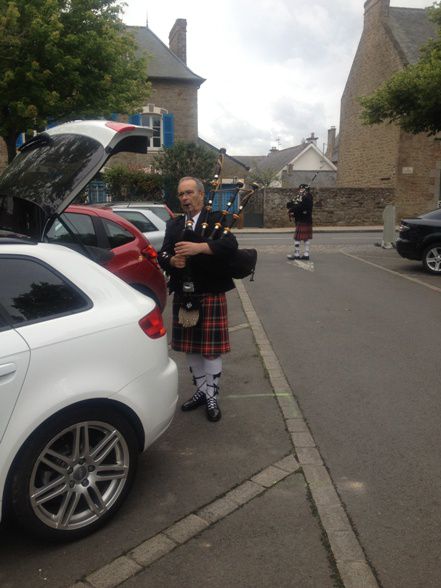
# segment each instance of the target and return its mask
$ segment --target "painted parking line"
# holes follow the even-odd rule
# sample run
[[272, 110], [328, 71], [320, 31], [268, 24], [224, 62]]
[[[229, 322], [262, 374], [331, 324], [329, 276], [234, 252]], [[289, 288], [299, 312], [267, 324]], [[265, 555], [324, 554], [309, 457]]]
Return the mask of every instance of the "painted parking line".
[[441, 293], [441, 288], [434, 286], [423, 281], [417, 278], [414, 278], [401, 273], [382, 266], [373, 262], [364, 259], [358, 256], [341, 251], [342, 254], [346, 256], [374, 267], [396, 276], [407, 280], [437, 292]]

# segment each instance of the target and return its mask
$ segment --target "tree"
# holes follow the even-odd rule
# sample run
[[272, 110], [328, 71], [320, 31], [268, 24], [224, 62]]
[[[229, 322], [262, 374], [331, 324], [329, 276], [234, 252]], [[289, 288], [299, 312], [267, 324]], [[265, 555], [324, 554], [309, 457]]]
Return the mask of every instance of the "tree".
[[[359, 98], [363, 110], [361, 116], [363, 123], [370, 125], [385, 122], [396, 123], [404, 130], [411, 133], [426, 132], [430, 134], [434, 134], [441, 130], [441, 105], [439, 97], [441, 93], [441, 28], [438, 37], [428, 42], [421, 50], [421, 55], [419, 61], [398, 72], [378, 88], [372, 95]], [[430, 19], [441, 27], [441, 2], [436, 2], [433, 6], [427, 9]]]
[[175, 194], [179, 179], [185, 176], [199, 177], [202, 181], [207, 181], [212, 178], [218, 156], [217, 152], [208, 149], [195, 143], [190, 143], [179, 141], [172, 146], [164, 150], [157, 155], [154, 160], [154, 166], [163, 176], [167, 202], [172, 209], [177, 210], [178, 204]]
[[132, 113], [148, 97], [150, 86], [146, 78], [147, 61], [145, 57], [136, 57], [136, 44], [120, 18], [122, 9], [118, 0], [0, 0], [0, 136], [6, 141], [9, 162], [15, 155], [16, 137], [22, 132], [44, 129], [49, 120], [61, 121], [75, 118], [109, 116], [111, 112]]
[[161, 201], [163, 196], [163, 179], [161, 175], [157, 174], [148, 174], [140, 169], [135, 169], [121, 165], [116, 165], [106, 169], [102, 174], [103, 179], [109, 187], [109, 191], [113, 199], [123, 201], [138, 200]]

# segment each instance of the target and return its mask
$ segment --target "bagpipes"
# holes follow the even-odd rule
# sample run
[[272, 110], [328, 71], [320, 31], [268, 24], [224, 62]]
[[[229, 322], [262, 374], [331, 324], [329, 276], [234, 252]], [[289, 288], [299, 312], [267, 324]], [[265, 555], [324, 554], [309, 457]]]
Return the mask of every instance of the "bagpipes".
[[[208, 242], [226, 237], [240, 218], [245, 208], [256, 191], [261, 187], [257, 184], [251, 184], [250, 188], [245, 188], [243, 183], [237, 182], [234, 190], [225, 207], [221, 212], [221, 217], [215, 224], [210, 234], [206, 235], [209, 224], [209, 217], [212, 210], [215, 195], [228, 191], [221, 188], [222, 182], [222, 167], [226, 149], [221, 149], [216, 166], [216, 170], [212, 181], [207, 203], [201, 213], [205, 215], [201, 224], [200, 240]], [[242, 279], [250, 275], [253, 282], [257, 259], [257, 249], [238, 249], [226, 259], [219, 261], [216, 271], [216, 275], [238, 279]], [[199, 321], [199, 310], [197, 306], [197, 301], [193, 294], [195, 290], [191, 274], [191, 264], [187, 264], [184, 276], [183, 287], [184, 300], [179, 312], [179, 323], [185, 327], [193, 326]], [[186, 218], [182, 239], [185, 240], [185, 235], [192, 231], [193, 223], [192, 218]], [[238, 196], [241, 200], [237, 212], [230, 213]]]

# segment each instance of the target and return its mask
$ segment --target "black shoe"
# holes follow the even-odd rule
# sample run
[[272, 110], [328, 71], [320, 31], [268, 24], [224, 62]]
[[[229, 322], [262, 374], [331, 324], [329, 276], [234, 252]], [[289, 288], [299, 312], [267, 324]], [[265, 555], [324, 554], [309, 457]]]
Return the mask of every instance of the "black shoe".
[[304, 255], [300, 258], [302, 259], [300, 260], [309, 261], [310, 257], [309, 259], [309, 255]]
[[190, 411], [195, 409], [206, 404], [206, 399], [205, 394], [201, 393], [196, 393], [193, 397], [188, 400], [181, 405], [181, 410], [184, 411]]
[[222, 415], [221, 416], [221, 411], [218, 405], [216, 398], [212, 397], [211, 397], [207, 399], [206, 404], [207, 419], [210, 421], [215, 422], [220, 420]]

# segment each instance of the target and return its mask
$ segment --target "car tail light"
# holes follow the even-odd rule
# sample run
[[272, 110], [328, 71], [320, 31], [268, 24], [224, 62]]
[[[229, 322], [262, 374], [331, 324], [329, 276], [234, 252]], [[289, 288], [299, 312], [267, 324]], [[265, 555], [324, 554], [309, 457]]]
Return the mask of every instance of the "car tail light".
[[141, 251], [142, 255], [149, 261], [154, 265], [159, 268], [158, 258], [157, 260], [158, 255], [154, 247], [149, 244], [148, 246]]
[[146, 335], [153, 339], [158, 339], [166, 334], [166, 329], [164, 325], [161, 313], [158, 307], [156, 305], [153, 310], [139, 321], [139, 325]]

